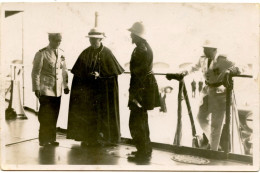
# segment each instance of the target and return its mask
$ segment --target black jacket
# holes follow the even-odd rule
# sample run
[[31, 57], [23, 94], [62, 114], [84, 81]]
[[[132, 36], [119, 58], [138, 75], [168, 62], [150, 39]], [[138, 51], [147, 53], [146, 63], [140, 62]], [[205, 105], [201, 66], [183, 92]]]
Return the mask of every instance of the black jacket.
[[151, 48], [148, 43], [144, 40], [143, 43], [142, 43], [135, 48], [132, 54], [130, 64], [130, 69], [131, 75], [129, 93], [129, 101], [128, 105], [130, 109], [131, 109], [134, 104], [132, 101], [135, 99], [141, 104], [143, 108], [147, 110], [151, 110], [155, 107], [159, 107], [160, 105], [159, 94], [157, 82], [152, 72], [153, 64], [153, 53]]

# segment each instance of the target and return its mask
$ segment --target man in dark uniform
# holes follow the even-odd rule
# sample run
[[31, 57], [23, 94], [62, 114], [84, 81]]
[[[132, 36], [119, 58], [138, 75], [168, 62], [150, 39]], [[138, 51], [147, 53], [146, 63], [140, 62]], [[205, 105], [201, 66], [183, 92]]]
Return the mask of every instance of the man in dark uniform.
[[191, 81], [192, 93], [192, 97], [195, 98], [196, 94], [196, 81], [195, 83], [194, 78], [192, 82]]
[[153, 63], [153, 53], [150, 46], [144, 38], [144, 27], [142, 22], [135, 22], [129, 30], [131, 33], [132, 43], [137, 46], [134, 50], [131, 57], [130, 66], [131, 77], [130, 81], [129, 96], [129, 101], [128, 105], [131, 112], [130, 113], [129, 126], [131, 135], [133, 139], [134, 144], [138, 150], [131, 153], [131, 155], [127, 158], [131, 161], [147, 160], [151, 157], [152, 149], [149, 134], [148, 115], [147, 110], [151, 110], [155, 108], [160, 106], [159, 94], [158, 87], [157, 83], [152, 71]]
[[40, 123], [39, 136], [39, 140], [40, 146], [52, 145], [57, 146], [60, 144], [56, 141], [56, 125], [58, 117], [60, 106], [62, 92], [62, 88], [64, 88], [64, 93], [67, 94], [69, 93], [68, 82], [68, 77], [66, 65], [63, 50], [58, 48], [61, 42], [62, 38], [61, 33], [49, 33], [49, 45], [36, 53], [33, 63], [32, 75], [32, 82], [33, 90], [40, 103], [40, 107], [38, 117]]

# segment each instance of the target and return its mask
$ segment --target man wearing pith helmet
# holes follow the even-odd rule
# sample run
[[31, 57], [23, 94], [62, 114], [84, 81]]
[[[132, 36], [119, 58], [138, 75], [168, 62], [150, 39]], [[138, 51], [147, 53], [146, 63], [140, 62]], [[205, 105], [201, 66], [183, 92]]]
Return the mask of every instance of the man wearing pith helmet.
[[67, 138], [81, 141], [81, 147], [95, 147], [114, 144], [118, 143], [120, 139], [119, 101], [118, 94], [118, 75], [122, 74], [124, 70], [117, 61], [111, 50], [106, 47], [102, 44], [102, 39], [105, 39], [105, 34], [96, 27], [91, 29], [87, 36], [89, 38], [90, 46], [84, 50], [79, 56], [71, 71], [74, 75], [72, 85], [69, 110]]
[[38, 115], [38, 119], [40, 123], [39, 136], [39, 146], [47, 146], [51, 145], [54, 146], [58, 146], [59, 144], [56, 140], [56, 125], [59, 113], [60, 105], [61, 101], [62, 89], [63, 88], [65, 94], [69, 94], [68, 81], [68, 77], [64, 54], [63, 50], [59, 48], [62, 38], [61, 33], [49, 33], [49, 45], [36, 53], [33, 63], [33, 68], [31, 73], [33, 90], [40, 103], [40, 107]]
[[[206, 144], [205, 148], [213, 150], [217, 150], [221, 149], [219, 146], [226, 109], [226, 88], [223, 86], [227, 86], [227, 75], [232, 74], [240, 74], [239, 68], [235, 66], [235, 63], [228, 60], [227, 56], [223, 55], [217, 53], [217, 44], [213, 41], [207, 40], [204, 42], [203, 49], [204, 55], [200, 57], [198, 63], [194, 65], [187, 71], [184, 73], [189, 74], [198, 71], [202, 72], [205, 80], [205, 84], [206, 84], [202, 90], [202, 97], [203, 99], [199, 108], [197, 119], [204, 133], [204, 137], [200, 144]], [[209, 121], [209, 116], [211, 116], [211, 121]], [[205, 141], [209, 140], [209, 144]]]
[[147, 110], [152, 110], [156, 107], [160, 106], [159, 94], [157, 82], [155, 78], [152, 70], [153, 66], [153, 54], [152, 50], [150, 46], [145, 39], [145, 28], [142, 22], [137, 22], [129, 29], [128, 29], [131, 33], [132, 43], [137, 45], [131, 56], [130, 65], [130, 69], [131, 75], [129, 93], [129, 99], [128, 106], [130, 110], [130, 114], [129, 125], [131, 135], [135, 146], [136, 146], [137, 150], [132, 152], [128, 159], [131, 161], [136, 161], [147, 160], [151, 157], [152, 151], [151, 143], [149, 135], [148, 115]]

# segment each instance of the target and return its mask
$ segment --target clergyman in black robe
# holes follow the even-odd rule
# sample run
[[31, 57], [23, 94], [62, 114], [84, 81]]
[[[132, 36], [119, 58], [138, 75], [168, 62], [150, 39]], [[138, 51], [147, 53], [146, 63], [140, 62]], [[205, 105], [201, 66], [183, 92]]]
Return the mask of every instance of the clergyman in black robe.
[[67, 134], [67, 138], [79, 141], [83, 141], [80, 145], [87, 146], [110, 144], [115, 144], [119, 142], [120, 138], [120, 124], [119, 107], [118, 84], [118, 75], [122, 74], [124, 70], [120, 65], [110, 50], [101, 43], [99, 47], [95, 49], [92, 45], [81, 53], [71, 71], [74, 75], [71, 91], [69, 111]]

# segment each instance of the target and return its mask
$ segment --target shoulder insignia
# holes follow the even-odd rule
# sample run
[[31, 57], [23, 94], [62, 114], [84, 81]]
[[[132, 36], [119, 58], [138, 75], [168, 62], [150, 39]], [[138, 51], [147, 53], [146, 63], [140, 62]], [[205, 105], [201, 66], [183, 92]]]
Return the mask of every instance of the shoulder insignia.
[[61, 59], [63, 61], [65, 61], [65, 58], [62, 54]]
[[226, 60], [227, 58], [227, 56], [223, 55], [219, 55], [217, 59], [220, 60]]
[[47, 47], [43, 48], [38, 51], [41, 52], [47, 49]]
[[138, 46], [137, 49], [138, 50], [144, 52], [145, 52], [147, 51], [147, 47], [146, 46], [142, 44], [143, 45]]

